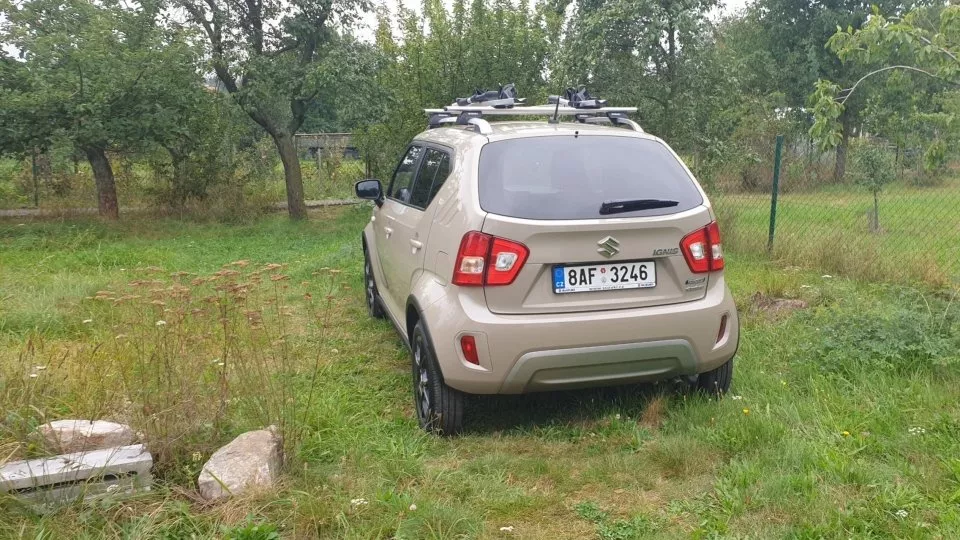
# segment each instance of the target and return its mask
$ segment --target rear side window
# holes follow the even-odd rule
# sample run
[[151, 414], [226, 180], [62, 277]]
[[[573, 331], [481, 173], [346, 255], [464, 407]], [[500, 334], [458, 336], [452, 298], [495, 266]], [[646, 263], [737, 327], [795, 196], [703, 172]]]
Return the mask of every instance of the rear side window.
[[413, 191], [410, 204], [417, 207], [425, 208], [429, 205], [436, 193], [442, 185], [449, 173], [449, 158], [446, 153], [432, 148], [427, 148]]
[[[667, 215], [695, 208], [704, 202], [692, 179], [671, 152], [662, 144], [654, 140], [615, 136], [578, 136], [568, 135], [514, 139], [489, 143], [482, 148], [479, 166], [480, 205], [485, 211], [506, 216], [531, 219], [585, 219]], [[678, 202], [675, 206], [603, 215], [599, 211], [605, 201], [654, 199]]]

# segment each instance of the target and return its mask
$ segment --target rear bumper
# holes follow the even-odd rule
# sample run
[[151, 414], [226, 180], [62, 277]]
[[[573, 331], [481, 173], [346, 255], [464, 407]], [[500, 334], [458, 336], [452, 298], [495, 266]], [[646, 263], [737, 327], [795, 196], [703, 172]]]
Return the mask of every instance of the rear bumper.
[[[739, 327], [735, 304], [722, 276], [711, 276], [705, 296], [701, 300], [663, 306], [578, 313], [523, 315], [496, 315], [487, 310], [481, 289], [447, 287], [448, 292], [423, 310], [422, 315], [434, 339], [434, 346], [446, 384], [462, 391], [480, 394], [504, 393], [513, 394], [537, 391], [653, 381], [706, 372], [721, 365], [735, 355], [739, 337]], [[460, 352], [459, 340], [464, 333], [475, 336], [481, 366], [467, 363]], [[727, 318], [724, 334], [718, 339], [718, 334], [723, 316]]]

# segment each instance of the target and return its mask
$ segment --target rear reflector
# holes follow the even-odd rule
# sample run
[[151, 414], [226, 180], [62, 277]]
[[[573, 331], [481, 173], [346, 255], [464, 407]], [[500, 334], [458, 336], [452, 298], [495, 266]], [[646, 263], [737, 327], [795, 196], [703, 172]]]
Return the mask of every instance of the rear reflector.
[[726, 332], [726, 328], [728, 319], [728, 315], [724, 314], [721, 319], [720, 325], [717, 338], [716, 343], [719, 343], [723, 338]]
[[691, 271], [695, 273], [702, 273], [724, 269], [724, 261], [718, 224], [714, 221], [705, 227], [689, 234], [681, 240], [681, 250]]
[[462, 350], [464, 357], [467, 361], [475, 365], [479, 365], [479, 361], [476, 343], [474, 336], [470, 335], [465, 335], [460, 338], [461, 351]]
[[528, 248], [522, 244], [476, 231], [472, 231], [465, 234], [461, 242], [454, 268], [452, 283], [462, 286], [486, 286], [507, 285], [513, 282], [523, 266], [529, 254]]

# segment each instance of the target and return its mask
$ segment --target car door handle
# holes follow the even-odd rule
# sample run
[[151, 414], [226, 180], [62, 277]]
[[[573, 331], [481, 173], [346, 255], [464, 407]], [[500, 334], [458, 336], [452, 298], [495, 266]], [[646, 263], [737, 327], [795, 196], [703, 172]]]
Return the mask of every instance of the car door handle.
[[411, 246], [414, 248], [414, 251], [418, 250], [423, 247], [423, 243], [421, 241], [413, 239], [409, 240]]
[[394, 232], [392, 228], [390, 227], [384, 227], [384, 231], [387, 238], [389, 238], [393, 233]]

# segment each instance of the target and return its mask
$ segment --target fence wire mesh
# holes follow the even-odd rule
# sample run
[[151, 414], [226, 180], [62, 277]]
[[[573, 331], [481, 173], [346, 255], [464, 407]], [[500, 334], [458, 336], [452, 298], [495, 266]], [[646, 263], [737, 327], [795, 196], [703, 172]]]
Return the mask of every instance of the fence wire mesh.
[[[859, 138], [851, 141], [846, 157], [845, 173], [837, 180], [835, 152], [822, 152], [803, 137], [787, 137], [783, 150], [772, 257], [791, 265], [873, 281], [896, 282], [925, 282], [938, 286], [960, 286], [960, 168], [943, 164], [934, 168], [924, 161], [923, 149], [900, 149], [884, 141]], [[719, 217], [726, 248], [736, 253], [767, 253], [772, 193], [774, 143], [771, 139], [768, 152], [751, 163], [717, 171], [704, 183]]]

